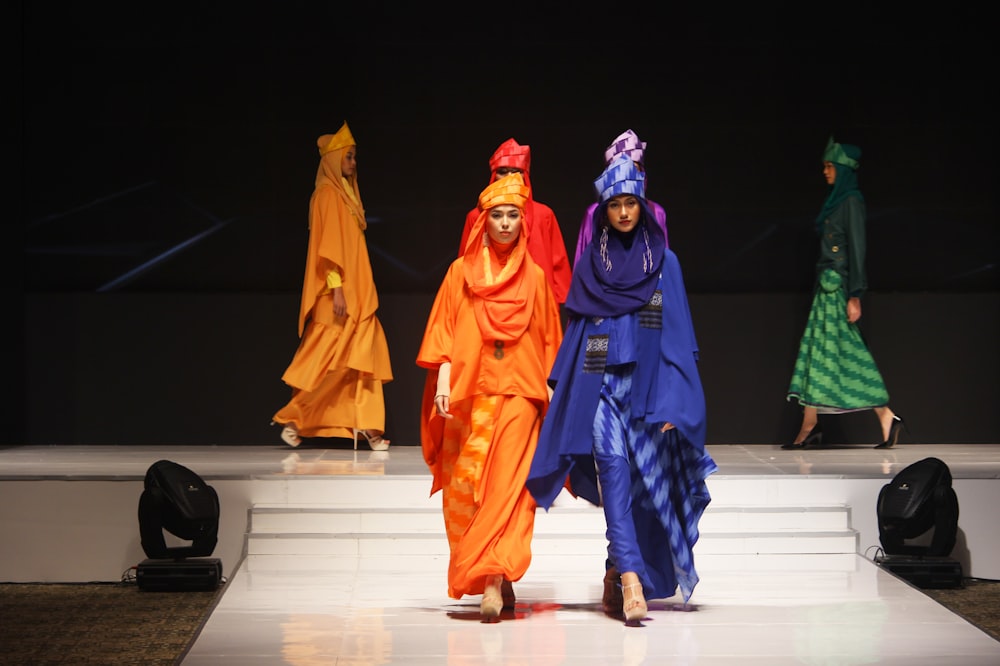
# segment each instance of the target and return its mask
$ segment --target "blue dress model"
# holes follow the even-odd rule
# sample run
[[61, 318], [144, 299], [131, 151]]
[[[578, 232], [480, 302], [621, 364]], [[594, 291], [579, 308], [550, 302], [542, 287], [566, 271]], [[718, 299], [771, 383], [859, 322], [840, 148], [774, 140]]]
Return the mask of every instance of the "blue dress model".
[[[636, 572], [645, 598], [668, 598], [679, 590], [687, 603], [698, 581], [693, 555], [699, 520], [711, 498], [705, 480], [718, 468], [705, 449], [706, 413], [704, 396], [697, 366], [698, 351], [679, 262], [674, 252], [665, 248], [664, 236], [642, 195], [642, 173], [624, 156], [612, 163], [596, 183], [602, 201], [594, 218], [594, 241], [587, 246], [574, 273], [565, 307], [568, 315], [567, 329], [549, 380], [554, 391], [526, 484], [539, 505], [548, 509], [566, 484], [573, 494], [605, 508], [609, 561], [618, 572]], [[626, 195], [637, 201], [638, 224], [625, 234], [608, 222], [608, 207]], [[626, 619], [630, 619], [626, 594]]]

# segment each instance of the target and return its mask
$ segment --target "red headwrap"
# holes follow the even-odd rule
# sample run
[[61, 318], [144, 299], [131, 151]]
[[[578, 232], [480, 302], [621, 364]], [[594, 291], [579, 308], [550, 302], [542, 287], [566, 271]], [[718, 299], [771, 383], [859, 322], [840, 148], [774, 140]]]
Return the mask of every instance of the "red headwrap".
[[530, 169], [530, 147], [526, 145], [520, 145], [512, 137], [499, 146], [490, 159], [490, 168], [494, 175], [498, 168], [503, 167], [516, 168], [522, 170], [526, 177]]

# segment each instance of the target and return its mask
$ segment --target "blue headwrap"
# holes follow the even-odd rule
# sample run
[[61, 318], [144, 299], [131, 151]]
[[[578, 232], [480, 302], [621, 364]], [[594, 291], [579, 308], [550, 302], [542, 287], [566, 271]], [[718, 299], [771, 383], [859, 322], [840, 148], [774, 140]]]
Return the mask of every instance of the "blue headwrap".
[[[587, 245], [576, 265], [565, 306], [569, 313], [581, 316], [616, 316], [638, 310], [648, 303], [657, 285], [665, 249], [665, 237], [644, 197], [643, 174], [628, 156], [620, 154], [593, 183], [601, 201], [592, 218], [595, 229], [592, 242]], [[624, 234], [611, 227], [606, 213], [609, 199], [622, 194], [636, 195], [640, 203], [641, 213], [639, 222], [633, 230]]]
[[617, 156], [606, 168], [604, 172], [593, 182], [599, 201], [603, 203], [612, 197], [623, 194], [633, 194], [644, 198], [644, 184], [645, 174], [636, 167], [634, 161], [627, 155], [623, 153]]

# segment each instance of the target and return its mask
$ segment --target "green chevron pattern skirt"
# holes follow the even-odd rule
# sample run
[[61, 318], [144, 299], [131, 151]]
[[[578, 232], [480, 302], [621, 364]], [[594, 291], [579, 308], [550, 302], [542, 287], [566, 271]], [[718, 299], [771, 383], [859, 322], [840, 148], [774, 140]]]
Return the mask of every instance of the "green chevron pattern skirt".
[[856, 325], [848, 322], [846, 316], [846, 300], [841, 284], [841, 277], [836, 271], [826, 270], [821, 275], [800, 346], [787, 396], [787, 400], [797, 400], [800, 405], [816, 408], [820, 413], [837, 413], [865, 410], [888, 405], [889, 397], [883, 379]]

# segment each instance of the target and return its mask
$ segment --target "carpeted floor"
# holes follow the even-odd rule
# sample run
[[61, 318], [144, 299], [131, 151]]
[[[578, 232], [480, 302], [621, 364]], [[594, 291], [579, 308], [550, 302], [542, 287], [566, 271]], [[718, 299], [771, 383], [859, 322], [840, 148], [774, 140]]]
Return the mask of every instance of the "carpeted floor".
[[944, 589], [922, 589], [923, 592], [1000, 642], [1000, 580], [967, 579], [963, 580], [963, 587]]
[[[107, 666], [127, 664], [150, 666], [177, 664], [225, 590], [165, 592], [140, 590], [134, 582], [118, 583], [58, 584], [8, 583], [0, 586], [0, 665], [99, 664]], [[951, 589], [927, 589], [923, 592], [1000, 641], [1000, 581], [965, 579], [963, 587]]]
[[33, 664], [172, 665], [182, 656], [222, 594], [223, 587], [210, 591], [194, 590], [170, 592], [142, 590], [132, 583], [65, 584], [1, 584], [0, 592], [0, 664], [21, 665]]

